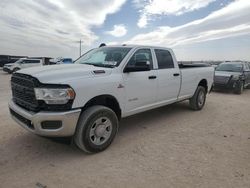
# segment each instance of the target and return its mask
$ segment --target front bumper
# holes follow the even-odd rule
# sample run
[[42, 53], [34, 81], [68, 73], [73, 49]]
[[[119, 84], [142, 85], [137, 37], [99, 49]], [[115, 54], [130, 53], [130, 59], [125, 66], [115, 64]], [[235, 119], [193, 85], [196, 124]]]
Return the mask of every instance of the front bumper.
[[214, 82], [213, 88], [215, 89], [219, 89], [232, 90], [236, 88], [237, 88], [239, 81], [237, 80], [231, 80], [231, 79], [226, 83], [220, 83]]
[[[11, 100], [9, 103], [9, 107], [11, 115], [12, 118], [20, 125], [27, 130], [35, 134], [43, 136], [52, 137], [65, 137], [74, 135], [74, 134], [78, 120], [79, 117], [81, 112], [81, 109], [74, 110], [63, 112], [40, 112], [36, 113], [28, 111], [22, 108], [17, 105]], [[53, 125], [53, 122], [60, 122], [60, 127], [56, 127], [56, 129]], [[43, 126], [45, 122], [50, 122], [47, 124], [52, 126], [50, 127], [46, 126], [46, 128]]]

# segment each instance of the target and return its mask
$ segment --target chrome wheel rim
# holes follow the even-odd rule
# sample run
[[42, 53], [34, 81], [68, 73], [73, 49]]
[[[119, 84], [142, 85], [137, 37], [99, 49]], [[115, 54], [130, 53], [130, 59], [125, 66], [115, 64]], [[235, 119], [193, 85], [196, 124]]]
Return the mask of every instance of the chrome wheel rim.
[[112, 124], [109, 118], [105, 117], [101, 117], [96, 120], [95, 121], [92, 125], [90, 131], [90, 135], [89, 133], [90, 140], [93, 144], [97, 145], [101, 145], [105, 143], [110, 137], [112, 132]]
[[205, 98], [205, 93], [201, 91], [200, 93], [199, 91], [198, 100], [198, 104], [200, 107], [204, 104]]

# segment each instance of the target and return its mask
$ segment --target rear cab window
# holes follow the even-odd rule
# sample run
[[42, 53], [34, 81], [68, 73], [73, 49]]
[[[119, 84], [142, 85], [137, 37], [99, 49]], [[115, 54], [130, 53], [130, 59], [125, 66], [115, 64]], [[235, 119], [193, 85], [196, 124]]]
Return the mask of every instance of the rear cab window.
[[158, 69], [165, 69], [174, 68], [174, 62], [171, 54], [168, 50], [162, 49], [154, 49], [154, 50], [156, 57], [158, 65]]

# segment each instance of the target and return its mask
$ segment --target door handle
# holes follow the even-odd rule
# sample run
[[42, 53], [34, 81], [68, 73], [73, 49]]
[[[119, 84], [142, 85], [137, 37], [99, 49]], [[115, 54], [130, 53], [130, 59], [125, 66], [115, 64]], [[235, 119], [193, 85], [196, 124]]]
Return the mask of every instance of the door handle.
[[148, 79], [156, 79], [157, 77], [153, 75], [151, 76], [149, 76]]
[[176, 76], [174, 77], [181, 75], [178, 73], [174, 73], [173, 76]]

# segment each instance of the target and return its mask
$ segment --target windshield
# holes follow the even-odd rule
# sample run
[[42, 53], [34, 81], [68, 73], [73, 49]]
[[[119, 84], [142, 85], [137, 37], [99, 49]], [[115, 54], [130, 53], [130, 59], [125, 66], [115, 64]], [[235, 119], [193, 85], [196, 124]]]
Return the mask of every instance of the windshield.
[[220, 71], [235, 72], [242, 72], [243, 70], [243, 65], [241, 64], [219, 64], [221, 65], [217, 66], [216, 71]]
[[112, 68], [118, 66], [131, 49], [132, 48], [118, 47], [103, 47], [95, 49], [94, 49], [88, 52], [81, 57], [77, 60], [74, 62], [77, 64], [87, 64], [95, 66], [105, 67], [109, 67]]
[[15, 63], [20, 63], [25, 59], [20, 59], [14, 62]]

